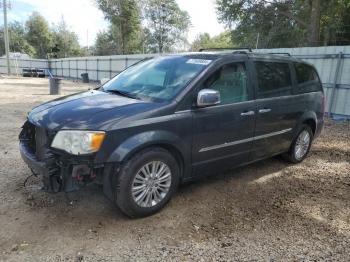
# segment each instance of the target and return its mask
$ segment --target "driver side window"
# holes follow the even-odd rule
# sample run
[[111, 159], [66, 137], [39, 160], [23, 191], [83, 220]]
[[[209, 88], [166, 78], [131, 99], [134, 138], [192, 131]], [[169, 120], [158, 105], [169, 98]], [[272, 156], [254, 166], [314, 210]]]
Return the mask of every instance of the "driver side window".
[[219, 91], [221, 99], [221, 104], [228, 104], [246, 101], [248, 100], [247, 83], [247, 75], [245, 65], [243, 62], [237, 62], [224, 65], [214, 72], [206, 81], [204, 85], [206, 89], [207, 88]]

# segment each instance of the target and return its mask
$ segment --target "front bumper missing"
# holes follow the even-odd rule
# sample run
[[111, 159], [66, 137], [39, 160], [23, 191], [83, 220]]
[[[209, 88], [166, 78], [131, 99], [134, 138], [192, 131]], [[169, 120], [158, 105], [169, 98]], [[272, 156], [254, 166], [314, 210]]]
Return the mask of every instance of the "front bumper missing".
[[59, 191], [69, 192], [77, 190], [81, 188], [82, 184], [84, 184], [87, 180], [84, 175], [89, 175], [89, 179], [92, 171], [87, 165], [82, 164], [72, 165], [68, 163], [64, 163], [57, 161], [56, 157], [48, 155], [48, 157], [44, 160], [38, 160], [36, 156], [32, 153], [30, 149], [26, 143], [21, 140], [19, 147], [21, 156], [24, 161], [32, 171], [36, 175], [41, 177], [43, 184], [42, 190], [50, 192], [61, 192]]
[[103, 192], [107, 198], [113, 201], [114, 199], [114, 189], [116, 185], [116, 178], [115, 174], [118, 173], [119, 168], [116, 164], [92, 165], [90, 164], [94, 161], [87, 159], [83, 160], [74, 156], [70, 157], [64, 157], [50, 153], [47, 154], [45, 160], [39, 160], [32, 152], [26, 141], [20, 141], [19, 147], [21, 156], [24, 161], [32, 171], [33, 173], [41, 178], [43, 185], [42, 190], [48, 192], [55, 193], [60, 192], [70, 192], [78, 190], [88, 183], [95, 183], [103, 185]]

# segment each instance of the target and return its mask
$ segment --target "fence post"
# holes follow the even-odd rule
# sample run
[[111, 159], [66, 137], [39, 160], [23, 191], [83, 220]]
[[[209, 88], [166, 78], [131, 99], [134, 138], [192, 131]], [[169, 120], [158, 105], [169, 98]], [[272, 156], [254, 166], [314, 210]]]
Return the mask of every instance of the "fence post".
[[71, 74], [70, 73], [71, 66], [70, 65], [71, 60], [68, 60], [68, 75], [69, 75], [68, 77], [69, 79]]
[[333, 107], [335, 96], [335, 91], [336, 89], [339, 76], [341, 62], [343, 55], [343, 53], [339, 51], [338, 58], [335, 73], [334, 80], [332, 86], [332, 90], [330, 100], [329, 110], [328, 115], [331, 116], [332, 116], [333, 112]]
[[76, 80], [78, 80], [78, 60], [74, 60], [76, 61]]
[[49, 75], [51, 74], [52, 76], [51, 67], [51, 61], [49, 58], [48, 63], [48, 71], [50, 72]]
[[112, 76], [112, 59], [110, 56], [109, 61], [109, 77], [111, 80]]
[[63, 77], [63, 60], [61, 60], [61, 77]]
[[125, 70], [128, 66], [128, 57], [125, 57]]
[[99, 78], [99, 58], [97, 58], [96, 61], [96, 70], [97, 68], [96, 73], [96, 79], [98, 82]]

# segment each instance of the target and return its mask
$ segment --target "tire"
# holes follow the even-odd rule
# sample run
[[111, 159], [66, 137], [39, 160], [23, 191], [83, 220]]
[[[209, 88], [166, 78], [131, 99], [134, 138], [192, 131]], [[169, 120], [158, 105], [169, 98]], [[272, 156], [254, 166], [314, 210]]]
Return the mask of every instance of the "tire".
[[[303, 161], [307, 156], [310, 150], [313, 138], [313, 133], [311, 127], [307, 125], [303, 124], [300, 128], [295, 139], [294, 139], [292, 143], [289, 151], [284, 154], [282, 154], [283, 159], [284, 159], [289, 162], [294, 163], [299, 163]], [[296, 153], [298, 152], [298, 144], [299, 140], [297, 140], [303, 138], [300, 136], [307, 135], [309, 137], [307, 145], [307, 148], [304, 147], [300, 153], [301, 154]]]
[[[115, 202], [117, 206], [123, 213], [132, 218], [149, 216], [157, 212], [165, 206], [172, 196], [178, 187], [180, 175], [180, 169], [178, 164], [174, 157], [166, 150], [161, 148], [148, 148], [136, 154], [123, 165], [120, 170], [117, 178], [117, 182], [115, 186]], [[157, 172], [153, 172], [153, 167], [159, 171]], [[151, 195], [151, 197], [147, 199], [147, 195]]]

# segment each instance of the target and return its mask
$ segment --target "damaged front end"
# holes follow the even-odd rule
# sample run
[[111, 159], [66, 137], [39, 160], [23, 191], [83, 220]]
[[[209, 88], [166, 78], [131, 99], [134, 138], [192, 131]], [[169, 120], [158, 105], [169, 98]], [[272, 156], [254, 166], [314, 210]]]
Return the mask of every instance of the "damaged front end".
[[103, 172], [104, 168], [103, 165], [95, 165], [91, 156], [76, 156], [54, 150], [50, 146], [55, 134], [55, 133], [34, 125], [28, 121], [23, 125], [23, 128], [19, 136], [20, 144], [20, 151], [22, 158], [32, 171], [34, 175], [41, 176], [43, 184], [42, 189], [49, 192], [69, 192], [77, 190], [83, 186], [92, 182], [100, 184], [102, 183]]

